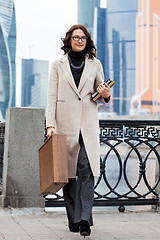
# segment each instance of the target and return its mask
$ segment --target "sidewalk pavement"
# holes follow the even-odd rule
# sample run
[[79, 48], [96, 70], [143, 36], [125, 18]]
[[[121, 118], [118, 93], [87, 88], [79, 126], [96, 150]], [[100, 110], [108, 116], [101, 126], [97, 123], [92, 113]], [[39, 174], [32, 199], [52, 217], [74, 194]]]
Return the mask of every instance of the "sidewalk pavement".
[[[39, 209], [14, 209], [0, 210], [0, 240], [42, 240], [80, 240], [84, 239], [79, 233], [73, 233], [69, 232], [67, 225], [67, 219], [66, 215], [64, 211], [55, 211], [51, 213], [46, 213], [43, 209]], [[145, 239], [150, 240], [160, 240], [160, 212], [150, 211], [126, 211], [123, 213], [114, 210], [96, 211], [93, 210], [94, 225], [91, 229], [92, 231], [91, 236], [84, 238], [87, 240], [141, 240]]]

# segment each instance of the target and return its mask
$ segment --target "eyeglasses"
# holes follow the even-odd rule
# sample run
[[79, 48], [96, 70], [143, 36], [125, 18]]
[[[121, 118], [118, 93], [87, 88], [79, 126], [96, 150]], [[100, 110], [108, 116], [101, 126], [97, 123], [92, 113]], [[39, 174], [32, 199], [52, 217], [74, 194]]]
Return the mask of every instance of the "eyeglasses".
[[74, 41], [78, 41], [81, 40], [83, 42], [87, 42], [87, 39], [89, 38], [82, 36], [84, 37], [80, 37], [76, 35], [77, 36], [72, 36], [72, 38]]

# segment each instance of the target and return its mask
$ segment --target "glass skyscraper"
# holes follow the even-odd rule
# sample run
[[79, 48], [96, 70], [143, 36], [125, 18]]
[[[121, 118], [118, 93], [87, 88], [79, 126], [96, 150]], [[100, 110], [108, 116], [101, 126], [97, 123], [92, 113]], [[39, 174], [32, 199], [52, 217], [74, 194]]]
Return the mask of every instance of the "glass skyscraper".
[[114, 79], [116, 83], [113, 88], [113, 104], [114, 112], [121, 115], [124, 114], [128, 114], [129, 112], [131, 102], [131, 98], [135, 93], [136, 66], [136, 18], [138, 10], [138, 0], [107, 0], [107, 21], [108, 25], [107, 34], [107, 41], [109, 57], [109, 65], [106, 65], [106, 69], [109, 67], [108, 72], [109, 70], [109, 76]]
[[94, 43], [97, 49], [97, 56], [100, 60], [102, 64], [105, 77], [106, 78], [108, 78], [109, 74], [108, 69], [108, 65], [109, 57], [108, 52], [107, 35], [107, 25], [108, 27], [107, 20], [107, 12], [106, 8], [95, 7], [94, 20], [94, 28], [93, 35]]
[[78, 24], [82, 24], [83, 25], [87, 28], [91, 35], [92, 37], [93, 35], [93, 29], [94, 17], [94, 13], [95, 7], [99, 7], [100, 5], [100, 0], [78, 0]]
[[47, 95], [48, 83], [48, 78], [49, 66], [48, 61], [44, 60], [30, 59], [22, 59], [22, 77], [21, 106], [24, 107], [35, 107], [46, 108]]
[[109, 104], [109, 109], [119, 115], [128, 114], [131, 106], [131, 97], [135, 94], [136, 76], [136, 19], [138, 12], [138, 0], [107, 0], [107, 8], [101, 8], [100, 5], [101, 1], [91, 0], [85, 1], [79, 0], [78, 5], [78, 22], [86, 26], [90, 31], [94, 40], [94, 42], [97, 48], [97, 56], [101, 61], [104, 69], [105, 79], [108, 78], [114, 79], [116, 83], [111, 91], [112, 96], [112, 100]]
[[16, 25], [15, 12], [14, 1], [12, 0], [0, 0], [0, 108], [1, 114], [0, 114], [5, 120], [5, 116], [7, 108], [11, 106], [15, 106], [15, 92], [16, 70], [15, 62], [16, 46]]

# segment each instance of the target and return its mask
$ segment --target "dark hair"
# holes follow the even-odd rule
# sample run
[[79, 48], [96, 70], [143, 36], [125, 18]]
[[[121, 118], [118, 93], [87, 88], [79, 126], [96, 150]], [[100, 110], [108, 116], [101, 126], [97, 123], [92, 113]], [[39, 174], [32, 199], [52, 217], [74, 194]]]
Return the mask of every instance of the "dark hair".
[[65, 54], [69, 52], [71, 49], [71, 45], [70, 41], [72, 34], [73, 31], [77, 29], [81, 29], [83, 31], [87, 38], [86, 48], [85, 49], [86, 53], [88, 53], [89, 57], [89, 58], [93, 59], [93, 57], [96, 57], [96, 47], [95, 47], [93, 42], [91, 38], [91, 36], [86, 27], [80, 24], [76, 25], [73, 25], [66, 33], [66, 34], [65, 38], [62, 38], [63, 44], [64, 44], [61, 48], [64, 52]]

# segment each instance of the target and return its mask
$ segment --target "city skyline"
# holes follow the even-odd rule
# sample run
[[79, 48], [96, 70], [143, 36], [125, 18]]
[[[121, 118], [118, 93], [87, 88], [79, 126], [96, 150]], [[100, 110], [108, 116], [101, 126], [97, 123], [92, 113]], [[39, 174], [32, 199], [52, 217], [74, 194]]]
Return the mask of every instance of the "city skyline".
[[50, 64], [54, 59], [58, 58], [63, 55], [61, 48], [62, 43], [61, 38], [65, 36], [66, 31], [73, 25], [77, 22], [77, 0], [60, 0], [56, 1], [48, 0], [45, 1], [41, 0], [15, 0], [16, 17], [17, 25], [17, 52], [16, 56], [17, 68], [17, 92], [16, 105], [18, 108], [21, 104], [21, 63], [22, 59], [30, 59], [32, 58], [42, 60], [48, 60]]
[[[88, 29], [91, 33], [97, 49], [98, 56], [102, 62], [105, 74], [105, 78], [109, 76], [117, 82], [112, 91], [114, 91], [113, 98], [114, 104], [117, 108], [116, 112], [120, 114], [128, 113], [131, 106], [136, 109], [143, 109], [151, 113], [154, 112], [159, 113], [160, 99], [159, 88], [159, 54], [158, 49], [159, 29], [153, 26], [159, 25], [160, 15], [158, 11], [158, 0], [138, 0], [133, 3], [127, 0], [123, 0], [124, 4], [120, 4], [117, 0], [112, 1], [108, 0], [91, 0], [86, 3], [91, 5], [96, 4], [90, 8], [93, 23], [88, 25]], [[14, 25], [11, 29], [17, 29], [17, 52], [16, 56], [17, 68], [17, 91], [16, 106], [21, 106], [21, 62], [23, 58], [28, 59], [32, 59], [45, 60], [49, 61], [49, 67], [53, 60], [63, 55], [61, 37], [64, 37], [67, 30], [74, 24], [79, 23], [78, 12], [83, 5], [81, 1], [67, 0], [69, 1], [61, 0], [59, 3], [49, 0], [44, 4], [44, 0], [24, 0], [22, 4], [21, 0], [8, 0], [10, 3], [15, 2], [16, 17], [14, 14], [14, 7], [13, 12]], [[15, 67], [14, 62], [15, 54], [12, 50], [11, 59], [12, 65], [11, 69], [12, 75], [12, 99], [10, 99], [10, 106], [15, 106], [15, 83], [14, 78], [15, 74]], [[137, 33], [135, 33], [135, 39], [126, 38], [125, 31], [132, 31], [128, 35], [132, 36], [135, 30], [133, 26], [130, 22], [134, 22], [135, 14], [137, 14]], [[94, 7], [98, 7], [97, 13], [99, 29], [97, 27], [97, 35], [95, 38], [95, 30], [93, 24], [95, 11]], [[8, 42], [11, 47], [15, 49], [15, 35], [12, 30], [12, 36]], [[66, 4], [67, 9], [73, 13], [68, 19], [68, 13], [61, 11], [61, 6]], [[90, 21], [89, 13], [83, 12], [88, 18], [80, 17], [84, 20], [81, 23], [85, 25], [86, 21]], [[146, 14], [151, 14], [148, 19], [153, 19], [153, 22], [145, 22]], [[132, 10], [131, 3], [134, 5], [139, 5], [139, 15], [137, 9]], [[130, 20], [126, 21], [124, 16], [130, 12]], [[143, 31], [143, 39], [136, 43], [137, 39], [142, 36]], [[68, 6], [74, 2], [73, 9], [71, 10]], [[116, 23], [117, 15], [121, 16], [120, 20]], [[108, 50], [103, 52], [101, 48], [105, 46]], [[143, 29], [138, 28], [142, 23], [144, 25]], [[120, 88], [117, 96], [116, 88]], [[123, 25], [123, 31], [119, 26]], [[130, 10], [128, 11], [127, 7], [130, 6]], [[106, 18], [104, 25], [103, 18]], [[36, 7], [40, 4], [40, 9]], [[106, 31], [106, 25], [109, 24]], [[104, 45], [102, 39], [104, 39], [105, 44]], [[135, 44], [138, 49], [135, 50]], [[151, 63], [148, 69], [148, 63]], [[136, 74], [130, 74], [134, 72], [135, 70]], [[119, 71], [119, 77], [116, 76]], [[109, 58], [105, 57], [106, 53]], [[119, 13], [116, 9], [120, 9]], [[17, 20], [17, 28], [15, 23]], [[136, 95], [134, 93], [136, 89]]]

